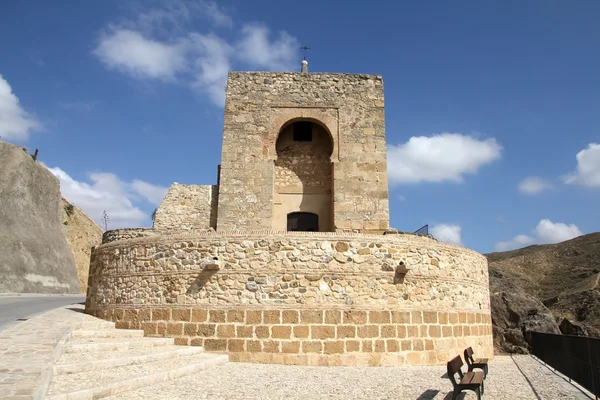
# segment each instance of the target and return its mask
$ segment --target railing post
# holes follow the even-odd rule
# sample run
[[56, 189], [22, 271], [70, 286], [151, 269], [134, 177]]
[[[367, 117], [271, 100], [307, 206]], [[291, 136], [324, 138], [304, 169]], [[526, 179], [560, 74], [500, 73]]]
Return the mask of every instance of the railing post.
[[594, 367], [592, 363], [591, 344], [591, 343], [590, 339], [586, 341], [587, 345], [588, 351], [587, 350], [588, 356], [589, 366], [591, 375], [592, 385], [592, 390], [595, 396], [595, 399], [598, 400], [598, 396], [595, 385], [595, 372]]

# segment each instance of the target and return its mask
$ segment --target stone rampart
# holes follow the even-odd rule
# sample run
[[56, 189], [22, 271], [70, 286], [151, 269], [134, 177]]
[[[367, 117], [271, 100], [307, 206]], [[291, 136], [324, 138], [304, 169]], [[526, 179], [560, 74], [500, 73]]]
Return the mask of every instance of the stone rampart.
[[170, 187], [167, 194], [156, 211], [153, 226], [155, 229], [164, 230], [186, 230], [216, 228], [217, 220], [218, 185], [185, 185], [177, 183], [173, 183]]
[[233, 360], [311, 365], [366, 365], [441, 364], [471, 345], [479, 356], [493, 357], [487, 264], [483, 256], [465, 248], [439, 243], [431, 238], [414, 235], [373, 235], [295, 232], [258, 232], [178, 233], [166, 235], [143, 237], [106, 243], [96, 249], [92, 257], [86, 312], [116, 322], [120, 328], [144, 329], [148, 336], [172, 336], [179, 344], [202, 345], [209, 351], [227, 351]]

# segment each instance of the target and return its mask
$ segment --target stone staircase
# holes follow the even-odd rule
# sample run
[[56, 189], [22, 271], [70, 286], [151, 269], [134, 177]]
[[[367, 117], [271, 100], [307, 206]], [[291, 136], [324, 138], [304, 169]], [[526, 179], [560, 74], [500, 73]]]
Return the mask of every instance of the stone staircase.
[[195, 373], [213, 365], [228, 361], [228, 355], [205, 353], [202, 347], [175, 346], [173, 338], [146, 338], [142, 330], [118, 330], [112, 322], [99, 321], [85, 324], [83, 328], [73, 331], [71, 338], [64, 346], [63, 353], [53, 367], [52, 379], [48, 388], [45, 399], [50, 400], [71, 400], [103, 398], [139, 388], [164, 382]]

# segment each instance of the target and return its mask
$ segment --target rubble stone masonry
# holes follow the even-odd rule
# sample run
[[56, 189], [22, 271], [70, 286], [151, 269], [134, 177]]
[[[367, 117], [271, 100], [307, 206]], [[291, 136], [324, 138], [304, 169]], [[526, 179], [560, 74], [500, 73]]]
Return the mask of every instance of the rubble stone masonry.
[[303, 183], [302, 193], [309, 194], [319, 187], [315, 183], [333, 179], [330, 189], [333, 197], [333, 216], [327, 230], [341, 232], [356, 230], [362, 233], [382, 233], [389, 225], [389, 211], [384, 106], [383, 79], [378, 75], [315, 73], [231, 72], [228, 78], [225, 108], [217, 227], [218, 231], [247, 230], [267, 230], [273, 228], [274, 213], [274, 181], [277, 176], [277, 185], [287, 184], [280, 168], [286, 164], [286, 160], [279, 160], [276, 145], [280, 133], [294, 121], [310, 121], [324, 129], [329, 137], [329, 161], [333, 174]]
[[190, 233], [179, 232], [131, 239], [124, 233], [110, 236], [118, 240], [100, 245], [92, 256], [86, 312], [116, 322], [118, 327], [144, 330], [147, 336], [173, 336], [178, 344], [204, 346], [207, 351], [227, 352], [233, 361], [239, 361], [312, 365], [356, 365], [443, 364], [470, 345], [480, 357], [493, 357], [487, 263], [483, 256], [466, 248], [440, 243], [431, 238], [410, 234], [374, 235], [310, 232], [248, 232]]

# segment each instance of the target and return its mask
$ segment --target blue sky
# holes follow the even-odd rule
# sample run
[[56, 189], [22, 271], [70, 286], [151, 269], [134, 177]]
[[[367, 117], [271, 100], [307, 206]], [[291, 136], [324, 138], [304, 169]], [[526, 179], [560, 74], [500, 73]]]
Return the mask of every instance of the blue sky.
[[309, 45], [309, 71], [381, 74], [384, 80], [390, 187], [391, 227], [411, 232], [428, 223], [435, 237], [485, 252], [559, 241], [600, 230], [600, 24], [600, 2], [594, 0], [562, 1], [349, 1], [203, 0], [56, 2], [25, 0], [0, 4], [0, 138], [40, 152], [40, 160], [60, 178], [62, 194], [100, 223], [103, 210], [108, 211], [110, 228], [151, 226], [150, 215], [171, 183], [214, 184], [221, 153], [224, 87], [228, 70], [298, 71], [302, 55], [300, 45]]

